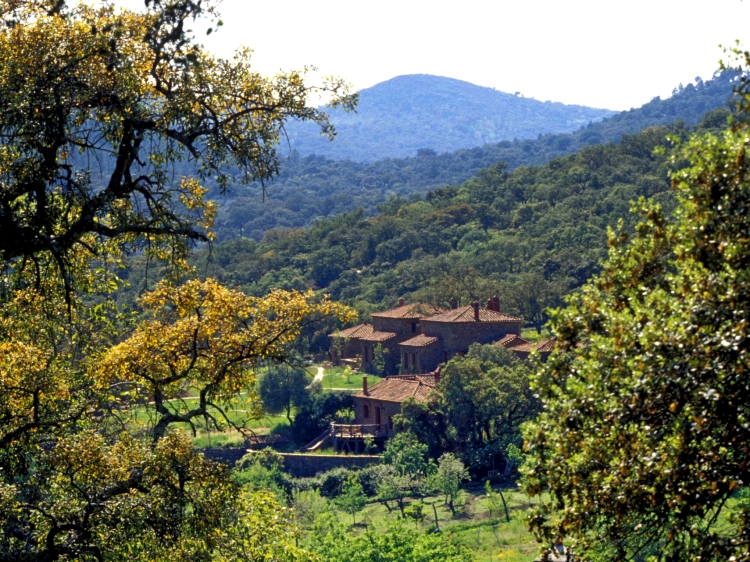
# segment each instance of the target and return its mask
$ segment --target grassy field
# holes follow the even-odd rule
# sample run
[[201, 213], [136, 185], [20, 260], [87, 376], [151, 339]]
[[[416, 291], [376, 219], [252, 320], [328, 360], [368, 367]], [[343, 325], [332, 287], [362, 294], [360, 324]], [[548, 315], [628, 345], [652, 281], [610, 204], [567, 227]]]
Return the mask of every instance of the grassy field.
[[[456, 516], [452, 515], [450, 509], [444, 505], [443, 497], [427, 497], [422, 500], [425, 517], [421, 522], [413, 521], [409, 523], [424, 532], [434, 527], [435, 521], [433, 503], [437, 511], [439, 526], [443, 532], [457, 536], [474, 554], [477, 561], [531, 562], [539, 555], [538, 545], [525, 526], [525, 513], [534, 504], [539, 504], [539, 498], [530, 498], [516, 490], [510, 489], [503, 490], [510, 511], [510, 523], [506, 519], [502, 507], [491, 509], [491, 505], [482, 485], [477, 484], [462, 492], [462, 496], [456, 504]], [[356, 514], [357, 525], [353, 527], [352, 532], [360, 532], [371, 525], [376, 529], [385, 528], [389, 519], [400, 518], [400, 514], [394, 502], [390, 513], [381, 503], [369, 503], [362, 512]], [[343, 512], [337, 512], [338, 521], [351, 523], [351, 516]], [[419, 503], [413, 500], [410, 504]]]
[[[362, 390], [362, 381], [363, 375], [360, 373], [352, 373], [348, 378], [344, 376], [344, 367], [325, 367], [322, 387], [324, 390], [333, 389], [350, 389], [356, 391]], [[367, 375], [368, 379], [368, 385], [372, 385], [383, 379], [374, 375]]]
[[[253, 402], [249, 395], [242, 393], [230, 405], [223, 408], [229, 420], [251, 430], [256, 435], [286, 434], [290, 426], [285, 415], [276, 416], [264, 415], [258, 419], [252, 419]], [[193, 441], [196, 447], [242, 446], [245, 442], [244, 435], [233, 429], [228, 429], [222, 432], [206, 432], [202, 420], [196, 420], [197, 436]], [[362, 375], [354, 373], [347, 378], [343, 375], [344, 367], [325, 367], [322, 387], [324, 391], [332, 389], [350, 389], [355, 392], [362, 388]], [[138, 406], [123, 414], [127, 424], [136, 430], [154, 426], [156, 419], [154, 409], [143, 406]], [[188, 396], [180, 399], [172, 400], [169, 404], [176, 410], [184, 411], [198, 407], [198, 397]], [[368, 374], [368, 383], [372, 385], [382, 379]], [[317, 373], [317, 366], [310, 366], [307, 371], [313, 374]], [[192, 431], [188, 424], [182, 424], [182, 430]]]

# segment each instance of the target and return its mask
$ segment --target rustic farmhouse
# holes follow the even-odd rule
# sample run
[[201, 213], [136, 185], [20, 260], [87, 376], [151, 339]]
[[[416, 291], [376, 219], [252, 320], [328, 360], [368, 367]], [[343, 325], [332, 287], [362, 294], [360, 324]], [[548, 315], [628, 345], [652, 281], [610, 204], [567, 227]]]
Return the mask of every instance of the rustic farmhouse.
[[329, 335], [333, 340], [331, 356], [336, 361], [357, 356], [361, 357], [361, 369], [368, 373], [375, 373], [375, 356], [378, 344], [383, 352], [384, 373], [417, 374], [429, 373], [456, 355], [464, 355], [472, 343], [492, 343], [510, 335], [520, 336], [523, 319], [500, 312], [498, 296], [487, 300], [487, 308], [480, 308], [477, 301], [470, 305], [447, 310], [433, 305], [422, 303], [405, 304], [401, 298], [396, 308], [372, 314], [373, 325], [363, 324]]
[[350, 361], [357, 357], [362, 371], [374, 373], [377, 366], [376, 355], [380, 346], [385, 374], [396, 372], [370, 387], [364, 376], [362, 392], [353, 395], [355, 419], [353, 424], [338, 424], [330, 430], [336, 447], [345, 446], [355, 452], [369, 435], [379, 440], [393, 436], [393, 416], [401, 412], [401, 404], [408, 399], [426, 401], [439, 382], [441, 365], [458, 355], [464, 355], [473, 343], [502, 345], [524, 360], [535, 350], [545, 360], [556, 344], [554, 339], [535, 343], [520, 337], [523, 319], [500, 312], [498, 296], [494, 296], [487, 301], [487, 308], [481, 308], [476, 301], [467, 306], [446, 309], [425, 303], [405, 304], [401, 298], [396, 308], [372, 314], [372, 324], [361, 324], [329, 335], [333, 340], [331, 356], [334, 361]]

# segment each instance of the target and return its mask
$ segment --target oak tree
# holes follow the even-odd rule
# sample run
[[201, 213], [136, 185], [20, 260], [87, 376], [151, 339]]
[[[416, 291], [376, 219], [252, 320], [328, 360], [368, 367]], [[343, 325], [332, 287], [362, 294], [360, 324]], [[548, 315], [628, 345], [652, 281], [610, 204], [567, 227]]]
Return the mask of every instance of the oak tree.
[[750, 314], [750, 129], [746, 120], [749, 97], [743, 81], [739, 120], [721, 135], [703, 134], [694, 136], [672, 156], [690, 164], [671, 178], [679, 205], [671, 218], [658, 204], [642, 200], [636, 205], [643, 218], [631, 240], [621, 231], [611, 232], [609, 258], [602, 272], [569, 301], [568, 307], [554, 315], [553, 329], [566, 346], [554, 354], [533, 382], [546, 407], [538, 419], [525, 430], [531, 457], [526, 466], [526, 490], [533, 494], [549, 491], [554, 501], [531, 519], [532, 527], [546, 542], [566, 533], [579, 538], [574, 550], [595, 560], [750, 560], [750, 506], [746, 500], [750, 466], [750, 383], [747, 375]]

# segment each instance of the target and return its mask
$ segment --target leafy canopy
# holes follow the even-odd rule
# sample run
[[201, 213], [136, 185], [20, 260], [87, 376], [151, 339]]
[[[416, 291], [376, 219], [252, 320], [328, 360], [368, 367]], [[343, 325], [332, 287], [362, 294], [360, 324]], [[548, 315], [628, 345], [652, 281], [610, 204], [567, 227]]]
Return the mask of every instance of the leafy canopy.
[[[750, 423], [748, 361], [750, 294], [750, 128], [746, 122], [749, 97], [746, 81], [741, 82], [741, 114], [733, 127], [719, 135], [695, 135], [672, 158], [688, 160], [690, 166], [671, 177], [679, 203], [672, 219], [657, 204], [642, 200], [636, 205], [643, 217], [631, 241], [622, 232], [611, 232], [609, 258], [601, 274], [569, 300], [569, 307], [556, 314], [552, 326], [568, 350], [554, 354], [533, 382], [545, 405], [542, 415], [525, 429], [531, 458], [527, 465], [527, 490], [534, 494], [549, 490], [555, 498], [551, 506], [531, 519], [533, 529], [549, 542], [558, 534], [572, 534], [580, 539], [575, 549], [595, 560], [750, 560], [750, 506], [737, 498], [746, 494], [750, 473]], [[748, 53], [741, 54], [747, 68]]]
[[[198, 179], [210, 179], [223, 189], [229, 185], [229, 166], [238, 166], [241, 181], [265, 180], [278, 171], [275, 146], [284, 120], [293, 117], [316, 122], [326, 134], [334, 133], [323, 112], [306, 105], [313, 90], [330, 94], [330, 105], [351, 109], [355, 100], [340, 80], [330, 80], [317, 89], [305, 83], [305, 72], [290, 72], [267, 80], [250, 69], [250, 50], [239, 50], [232, 60], [217, 59], [203, 50], [192, 38], [187, 26], [199, 16], [216, 17], [211, 0], [152, 0], [141, 14], [106, 5], [95, 7], [63, 1], [3, 0], [0, 4], [0, 206], [0, 254], [5, 264], [19, 270], [49, 258], [60, 268], [68, 294], [75, 284], [70, 277], [76, 248], [98, 253], [104, 240], [113, 239], [132, 246], [144, 245], [166, 257], [189, 240], [207, 240], [215, 211]], [[173, 176], [173, 164], [183, 160], [194, 162], [198, 178]]]
[[[223, 465], [205, 459], [179, 427], [240, 425], [226, 416], [226, 407], [240, 392], [252, 390], [256, 362], [286, 357], [304, 325], [327, 314], [350, 316], [344, 309], [306, 293], [275, 292], [263, 298], [246, 296], [210, 280], [160, 285], [140, 301], [146, 312], [143, 321], [118, 309], [111, 296], [123, 285], [118, 275], [124, 252], [145, 247], [147, 254], [165, 257], [181, 272], [189, 240], [207, 240], [214, 210], [199, 179], [227, 186], [229, 164], [239, 166], [246, 181], [270, 176], [276, 169], [275, 143], [284, 120], [292, 116], [315, 121], [330, 133], [324, 114], [305, 105], [311, 90], [300, 72], [265, 79], [252, 72], [246, 50], [229, 62], [211, 57], [193, 40], [186, 26], [201, 15], [215, 16], [211, 2], [199, 0], [149, 0], [142, 14], [57, 0], [0, 0], [0, 311], [0, 558], [16, 560], [267, 560], [312, 558], [294, 545], [294, 528], [289, 513], [266, 494], [243, 495]], [[352, 106], [340, 80], [323, 85], [335, 105]], [[198, 178], [173, 177], [174, 165], [183, 159], [197, 164]], [[152, 414], [152, 424], [143, 421], [143, 411]], [[250, 395], [250, 414], [258, 410]]]

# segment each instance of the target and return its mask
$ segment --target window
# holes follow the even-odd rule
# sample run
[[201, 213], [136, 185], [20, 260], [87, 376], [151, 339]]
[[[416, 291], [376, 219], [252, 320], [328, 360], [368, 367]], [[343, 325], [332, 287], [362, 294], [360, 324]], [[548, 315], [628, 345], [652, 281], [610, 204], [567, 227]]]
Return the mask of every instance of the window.
[[363, 416], [366, 420], [367, 419], [370, 417], [369, 406], [367, 405], [363, 405]]
[[418, 323], [415, 322], [411, 323], [411, 329], [412, 333], [416, 333], [417, 331], [417, 324]]
[[447, 362], [448, 360], [448, 353], [447, 351], [443, 351], [443, 362]]

